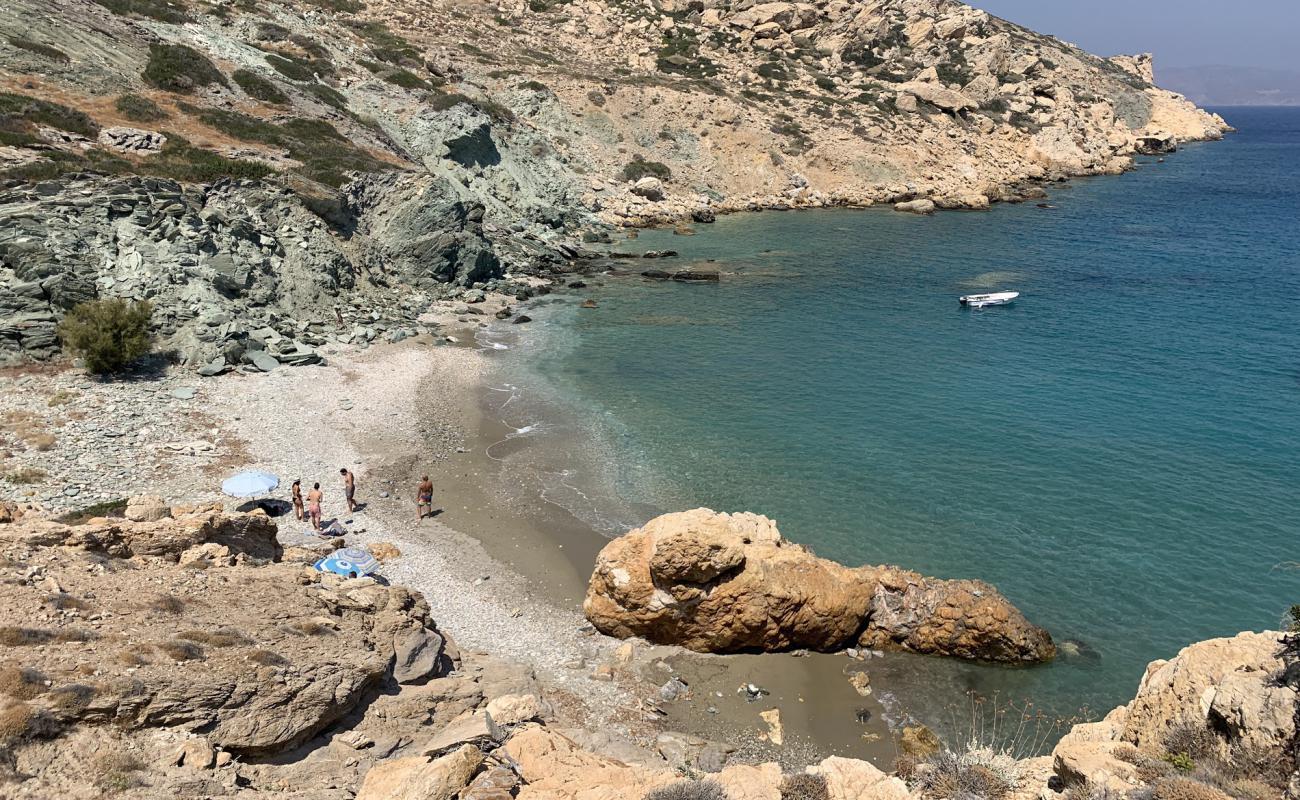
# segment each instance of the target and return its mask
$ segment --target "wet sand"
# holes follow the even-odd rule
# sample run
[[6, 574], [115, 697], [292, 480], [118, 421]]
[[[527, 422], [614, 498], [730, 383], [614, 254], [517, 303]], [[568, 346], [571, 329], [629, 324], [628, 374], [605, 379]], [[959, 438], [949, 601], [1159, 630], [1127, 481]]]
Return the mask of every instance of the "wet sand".
[[[885, 659], [853, 660], [842, 654], [765, 654], [724, 656], [692, 653], [678, 648], [651, 648], [636, 646], [647, 655], [632, 664], [643, 681], [632, 690], [664, 713], [658, 727], [727, 742], [748, 760], [776, 760], [798, 769], [829, 754], [865, 758], [887, 769], [897, 753], [885, 709], [875, 696], [861, 697], [847, 680], [850, 670], [870, 671]], [[516, 429], [501, 420], [500, 396], [489, 375], [457, 409], [462, 418], [453, 422], [465, 432], [463, 451], [428, 469], [435, 486], [437, 522], [477, 540], [485, 552], [527, 583], [518, 589], [531, 600], [580, 617], [582, 600], [597, 553], [609, 540], [564, 508], [543, 498], [540, 486], [510, 467], [512, 458], [528, 457], [533, 465], [548, 463], [545, 437], [514, 436]], [[785, 742], [779, 747], [764, 739], [769, 727], [759, 713], [779, 708]], [[667, 702], [658, 696], [658, 688], [676, 675], [691, 688], [687, 697]], [[752, 703], [736, 690], [749, 682], [769, 692]], [[412, 486], [414, 464], [392, 464]], [[425, 381], [419, 392], [446, 391], [446, 387]], [[484, 350], [481, 357], [491, 360], [494, 351]], [[558, 471], [567, 465], [556, 463], [549, 465]]]

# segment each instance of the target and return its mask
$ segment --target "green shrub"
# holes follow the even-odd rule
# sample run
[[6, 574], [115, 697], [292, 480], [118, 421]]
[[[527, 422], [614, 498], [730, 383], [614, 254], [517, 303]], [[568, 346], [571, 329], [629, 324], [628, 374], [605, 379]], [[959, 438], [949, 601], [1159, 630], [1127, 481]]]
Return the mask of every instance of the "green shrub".
[[963, 86], [970, 82], [971, 78], [969, 71], [964, 66], [948, 63], [935, 64], [935, 69], [940, 81], [946, 84], [957, 84]]
[[312, 84], [304, 88], [306, 92], [325, 104], [340, 110], [346, 108], [347, 102], [346, 97], [335, 89], [323, 84]]
[[1009, 111], [1009, 103], [1003, 98], [997, 97], [991, 99], [983, 104], [983, 108], [991, 112], [1000, 114]]
[[835, 82], [830, 78], [826, 76], [817, 76], [814, 82], [818, 88], [828, 92], [833, 92], [837, 89]]
[[351, 23], [350, 27], [360, 36], [367, 41], [371, 53], [375, 58], [388, 63], [401, 66], [419, 66], [421, 51], [402, 37], [393, 33], [381, 22], [368, 21]]
[[281, 25], [270, 22], [262, 22], [258, 26], [255, 36], [256, 40], [263, 41], [280, 42], [289, 40], [292, 32], [287, 28]]
[[305, 0], [310, 4], [328, 10], [336, 12], [356, 13], [365, 9], [365, 4], [356, 0]]
[[295, 81], [314, 81], [318, 75], [323, 76], [333, 75], [335, 69], [334, 64], [326, 59], [306, 59], [278, 53], [268, 53], [265, 60], [278, 72], [288, 78]]
[[29, 39], [18, 37], [10, 37], [7, 42], [12, 46], [44, 57], [62, 63], [67, 63], [71, 60], [68, 55], [59, 49]]
[[519, 83], [516, 88], [518, 89], [536, 92], [546, 92], [550, 90], [545, 84], [535, 80], [529, 80]]
[[97, 374], [116, 373], [149, 352], [151, 345], [149, 324], [152, 308], [147, 301], [129, 303], [119, 298], [103, 298], [80, 304], [69, 311], [59, 326], [59, 335], [65, 347], [83, 360], [88, 371]]
[[431, 86], [425, 81], [407, 70], [401, 68], [387, 71], [382, 77], [383, 81], [408, 89], [427, 89]]
[[187, 45], [151, 44], [149, 60], [141, 76], [149, 85], [175, 93], [190, 94], [197, 88], [213, 84], [228, 85], [224, 76], [207, 57]]
[[140, 122], [154, 122], [168, 118], [168, 114], [152, 100], [135, 94], [126, 94], [116, 98], [115, 107], [118, 112], [129, 119]]
[[666, 180], [671, 179], [671, 169], [666, 165], [659, 162], [645, 161], [639, 154], [623, 167], [620, 173], [620, 179], [625, 182], [634, 182], [648, 176]]
[[116, 14], [145, 17], [159, 21], [174, 24], [182, 24], [189, 21], [185, 5], [177, 0], [170, 2], [166, 0], [93, 0], [98, 4]]
[[282, 104], [288, 102], [288, 97], [272, 82], [249, 70], [242, 69], [234, 71], [231, 77], [244, 92], [255, 99], [271, 103]]
[[38, 125], [44, 125], [65, 131], [92, 137], [98, 134], [99, 127], [89, 116], [82, 112], [59, 104], [22, 95], [0, 92], [0, 130], [23, 130], [22, 122]]

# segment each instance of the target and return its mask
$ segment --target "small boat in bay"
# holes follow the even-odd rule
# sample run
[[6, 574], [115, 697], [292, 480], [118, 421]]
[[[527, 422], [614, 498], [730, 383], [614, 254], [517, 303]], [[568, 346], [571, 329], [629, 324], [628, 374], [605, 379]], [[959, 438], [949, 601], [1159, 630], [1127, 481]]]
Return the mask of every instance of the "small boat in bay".
[[959, 302], [962, 306], [972, 308], [981, 308], [987, 306], [1009, 304], [1019, 297], [1019, 292], [996, 292], [998, 293], [976, 294], [967, 295], [959, 297]]

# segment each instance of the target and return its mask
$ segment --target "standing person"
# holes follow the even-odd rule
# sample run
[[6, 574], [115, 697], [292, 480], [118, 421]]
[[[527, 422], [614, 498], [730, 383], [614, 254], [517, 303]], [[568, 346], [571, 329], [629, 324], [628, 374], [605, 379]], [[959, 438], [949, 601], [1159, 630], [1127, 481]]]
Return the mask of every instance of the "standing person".
[[291, 490], [291, 496], [296, 518], [299, 521], [304, 521], [305, 517], [304, 507], [304, 503], [301, 489], [300, 480], [296, 480], [292, 483]]
[[417, 489], [417, 522], [423, 519], [426, 514], [432, 512], [432, 497], [433, 485], [428, 475], [424, 475]]
[[321, 514], [321, 503], [323, 499], [323, 494], [320, 489], [320, 484], [317, 482], [313, 484], [313, 489], [307, 494], [308, 512], [314, 531], [320, 532]]
[[343, 476], [345, 496], [349, 512], [356, 512], [356, 504], [354, 500], [355, 486], [355, 477], [353, 473], [346, 468], [341, 468], [339, 473]]

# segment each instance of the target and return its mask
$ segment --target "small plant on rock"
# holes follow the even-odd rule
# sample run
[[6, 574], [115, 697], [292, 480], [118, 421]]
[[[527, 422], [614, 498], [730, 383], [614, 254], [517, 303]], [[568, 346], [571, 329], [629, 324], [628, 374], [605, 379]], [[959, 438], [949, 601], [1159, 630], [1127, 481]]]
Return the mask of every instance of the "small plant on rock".
[[252, 98], [266, 102], [277, 104], [282, 104], [288, 102], [288, 97], [271, 81], [249, 70], [241, 69], [235, 71], [231, 77], [240, 88]]
[[194, 642], [182, 640], [172, 640], [155, 645], [156, 649], [174, 661], [178, 662], [204, 659], [204, 649]]
[[829, 794], [827, 782], [824, 776], [805, 773], [792, 773], [784, 776], [780, 788], [781, 800], [828, 800]]
[[146, 764], [133, 754], [117, 751], [100, 754], [93, 762], [93, 779], [96, 786], [108, 792], [116, 793], [144, 785], [144, 782], [139, 774], [148, 768]]
[[105, 298], [80, 304], [67, 313], [59, 328], [59, 334], [65, 347], [83, 360], [88, 371], [97, 374], [117, 373], [150, 351], [151, 344], [149, 325], [152, 308], [147, 301], [130, 303], [118, 298]]
[[148, 607], [152, 610], [175, 615], [183, 612], [185, 608], [185, 600], [171, 595], [158, 595], [148, 603]]
[[168, 118], [168, 114], [151, 99], [133, 94], [126, 94], [117, 98], [114, 105], [118, 112], [129, 119], [139, 122], [156, 122]]
[[671, 168], [660, 162], [646, 161], [639, 155], [637, 155], [621, 169], [620, 179], [625, 182], [635, 182], [644, 177], [653, 177], [668, 181], [671, 177]]
[[10, 664], [0, 668], [0, 694], [19, 700], [29, 700], [45, 692], [45, 676], [36, 669]]
[[645, 795], [644, 800], [727, 800], [726, 790], [717, 782], [710, 780], [695, 781], [689, 780], [680, 780], [649, 792]]

